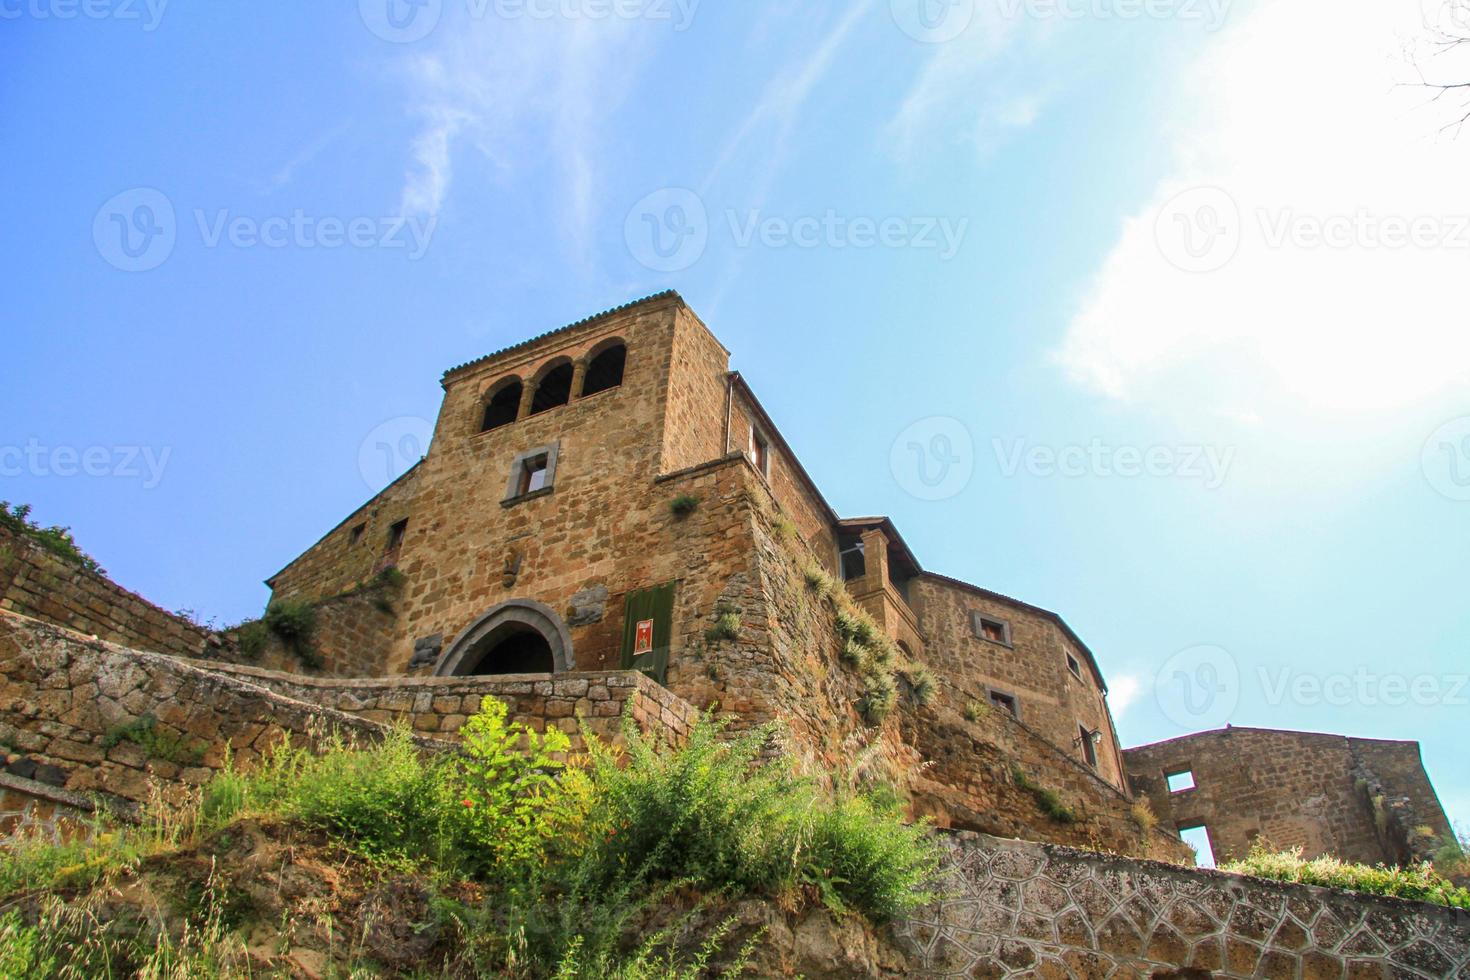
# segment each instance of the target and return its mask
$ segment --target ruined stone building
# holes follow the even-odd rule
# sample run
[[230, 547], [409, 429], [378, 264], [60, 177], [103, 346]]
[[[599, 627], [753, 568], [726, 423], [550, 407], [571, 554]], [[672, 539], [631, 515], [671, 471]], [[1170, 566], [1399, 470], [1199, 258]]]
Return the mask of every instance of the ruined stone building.
[[[282, 731], [308, 731], [306, 705], [338, 725], [408, 724], [428, 738], [451, 738], [486, 696], [499, 698], [526, 724], [615, 737], [622, 714], [677, 737], [705, 710], [737, 729], [778, 721], [780, 748], [841, 780], [879, 774], [898, 787], [914, 813], [945, 827], [1187, 861], [1179, 831], [1206, 826], [1218, 856], [1238, 856], [1253, 838], [1374, 862], [1419, 859], [1448, 826], [1412, 744], [1234, 729], [1123, 751], [1108, 707], [1106, 682], [1093, 651], [1056, 613], [926, 569], [888, 517], [835, 514], [716, 337], [675, 292], [608, 311], [451, 369], [425, 458], [269, 579], [273, 610], [309, 606], [316, 622], [308, 643], [281, 630], [211, 632], [157, 608], [94, 573], [68, 565], [0, 527], [0, 702], [10, 705], [0, 726], [9, 775], [75, 792], [146, 798], [145, 772], [197, 785], [230, 754], [244, 762]], [[198, 746], [199, 766], [181, 767], [108, 742], [106, 733], [143, 720]], [[37, 620], [128, 648], [92, 647], [38, 627]], [[1162, 820], [1157, 828], [1138, 815], [1144, 798]]]

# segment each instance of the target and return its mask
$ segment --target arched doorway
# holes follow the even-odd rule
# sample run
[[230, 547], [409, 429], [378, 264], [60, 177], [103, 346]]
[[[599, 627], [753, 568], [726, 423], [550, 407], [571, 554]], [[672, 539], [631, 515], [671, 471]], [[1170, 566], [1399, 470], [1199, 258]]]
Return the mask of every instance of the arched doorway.
[[573, 668], [571, 637], [564, 623], [548, 606], [529, 600], [513, 600], [494, 607], [470, 624], [450, 645], [435, 671], [435, 676], [462, 676], [565, 672]]

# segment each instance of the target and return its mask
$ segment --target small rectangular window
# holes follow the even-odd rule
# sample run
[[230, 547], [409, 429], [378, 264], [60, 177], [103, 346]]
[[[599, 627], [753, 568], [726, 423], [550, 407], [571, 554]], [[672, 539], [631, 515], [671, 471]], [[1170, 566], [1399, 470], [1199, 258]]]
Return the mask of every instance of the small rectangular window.
[[972, 632], [978, 638], [1010, 646], [1011, 642], [1010, 626], [1006, 621], [977, 612], [972, 614]]
[[518, 497], [539, 491], [546, 488], [549, 461], [547, 455], [543, 454], [523, 461], [517, 491]]
[[387, 542], [386, 551], [391, 552], [397, 551], [400, 547], [405, 536], [408, 523], [407, 518], [394, 523], [390, 528]]
[[1081, 680], [1082, 674], [1079, 662], [1071, 653], [1067, 653], [1066, 658], [1069, 671], [1075, 676]]
[[841, 545], [840, 552], [840, 561], [843, 580], [848, 581], [862, 578], [866, 575], [865, 554], [864, 546], [861, 539], [854, 539]]
[[366, 527], [365, 523], [361, 523], [350, 529], [349, 545], [354, 545], [358, 544], [363, 536]]
[[1082, 749], [1084, 759], [1089, 766], [1096, 769], [1098, 765], [1098, 759], [1096, 747], [1100, 737], [1100, 732], [1095, 732], [1083, 725], [1079, 725], [1079, 743]]
[[529, 497], [539, 496], [552, 491], [555, 484], [559, 453], [559, 443], [519, 453], [513, 461], [502, 505], [511, 506]]
[[997, 691], [991, 690], [988, 695], [993, 706], [1007, 712], [1019, 721], [1019, 711], [1017, 702], [1014, 696]]
[[1192, 772], [1188, 769], [1164, 774], [1170, 794], [1183, 792], [1194, 789], [1196, 785]]
[[769, 442], [753, 425], [750, 431], [750, 458], [757, 470], [765, 476], [769, 476], [769, 463], [770, 459]]

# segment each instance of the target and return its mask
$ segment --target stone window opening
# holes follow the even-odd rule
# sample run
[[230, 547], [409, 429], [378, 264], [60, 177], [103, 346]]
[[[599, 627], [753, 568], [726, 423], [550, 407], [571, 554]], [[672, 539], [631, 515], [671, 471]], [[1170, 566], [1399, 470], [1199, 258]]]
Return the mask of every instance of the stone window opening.
[[349, 546], [355, 546], [360, 542], [365, 532], [366, 527], [366, 523], [360, 523], [351, 528], [349, 535]]
[[989, 699], [993, 707], [1003, 710], [1019, 721], [1019, 708], [1016, 696], [992, 689], [989, 693]]
[[502, 505], [506, 506], [551, 493], [554, 487], [559, 451], [557, 443], [520, 453], [513, 462]]
[[1202, 823], [1190, 826], [1180, 826], [1179, 831], [1180, 838], [1196, 852], [1196, 865], [1201, 868], [1213, 868], [1217, 865], [1208, 827]]
[[852, 538], [841, 542], [839, 548], [839, 559], [843, 581], [850, 581], [863, 578], [866, 574], [865, 548], [861, 538]]
[[1001, 644], [1008, 647], [1012, 645], [1010, 624], [1004, 620], [986, 615], [976, 611], [972, 616], [972, 631], [977, 638]]
[[1094, 769], [1098, 768], [1097, 746], [1101, 740], [1101, 730], [1090, 730], [1086, 725], [1079, 724], [1079, 735], [1074, 744], [1081, 748], [1084, 760], [1088, 766]]
[[400, 548], [405, 537], [408, 523], [406, 518], [391, 525], [389, 531], [385, 551], [388, 554], [396, 553]]
[[619, 342], [600, 351], [588, 361], [580, 397], [586, 397], [622, 386], [626, 366], [627, 348], [623, 343]]
[[1165, 773], [1165, 778], [1170, 794], [1178, 794], [1195, 789], [1196, 785], [1192, 771], [1188, 769]]
[[514, 423], [518, 417], [523, 394], [523, 384], [519, 379], [515, 379], [498, 387], [485, 404], [479, 431], [486, 432]]
[[530, 407], [530, 414], [535, 415], [568, 404], [571, 398], [573, 378], [575, 371], [573, 364], [568, 360], [564, 360], [555, 366], [545, 370], [536, 384]]
[[1070, 652], [1066, 654], [1067, 667], [1069, 671], [1080, 680], [1082, 676], [1080, 664], [1076, 658]]

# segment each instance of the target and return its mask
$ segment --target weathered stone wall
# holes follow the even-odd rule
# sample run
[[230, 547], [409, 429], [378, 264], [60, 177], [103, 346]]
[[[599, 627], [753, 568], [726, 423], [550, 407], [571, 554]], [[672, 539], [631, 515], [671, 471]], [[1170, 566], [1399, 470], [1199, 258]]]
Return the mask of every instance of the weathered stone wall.
[[206, 649], [206, 659], [248, 665], [270, 671], [336, 677], [386, 677], [396, 638], [398, 611], [401, 605], [402, 585], [376, 577], [363, 586], [314, 602], [315, 626], [303, 650], [266, 629], [263, 646], [252, 654], [244, 650], [239, 628], [219, 634], [218, 641]]
[[88, 797], [34, 780], [20, 777], [8, 772], [0, 772], [0, 840], [17, 835], [45, 837], [60, 842], [84, 831], [96, 808]]
[[1307, 886], [1286, 884], [973, 834], [955, 834], [946, 840], [949, 895], [897, 928], [899, 940], [926, 977], [1143, 977], [1199, 980], [1209, 977], [1262, 977], [1274, 980], [1386, 980], [1411, 977], [1429, 980], [1470, 975], [1470, 912]]
[[[1371, 864], [1426, 860], [1437, 842], [1450, 835], [1449, 823], [1422, 767], [1417, 743], [1352, 739], [1334, 735], [1229, 727], [1127, 750], [1126, 758], [1136, 792], [1148, 797], [1159, 816], [1170, 827], [1206, 826], [1216, 858], [1221, 861], [1243, 858], [1257, 839], [1273, 849], [1301, 847], [1307, 857], [1330, 855], [1349, 861]], [[1194, 788], [1171, 794], [1165, 775], [1188, 770], [1193, 773]]]
[[675, 742], [683, 742], [698, 719], [698, 713], [690, 704], [636, 671], [598, 671], [548, 675], [508, 675], [480, 677], [341, 679], [301, 677], [236, 665], [210, 665], [212, 669], [223, 671], [287, 697], [327, 707], [375, 722], [406, 725], [425, 735], [449, 738], [456, 734], [468, 718], [479, 711], [483, 698], [492, 697], [506, 703], [510, 718], [540, 732], [554, 727], [572, 736], [574, 751], [581, 749], [581, 719], [597, 736], [613, 742], [620, 741], [619, 729], [625, 709], [644, 731], [656, 731]]
[[[1078, 741], [1081, 725], [1104, 734], [1096, 748], [1099, 775], [1119, 789], [1125, 786], [1123, 765], [1102, 681], [1085, 655], [1052, 618], [1029, 606], [931, 575], [922, 575], [908, 585], [927, 642], [923, 657], [946, 682], [981, 704], [989, 704], [989, 692], [998, 691], [1016, 698], [1021, 723], [1082, 762], [1084, 755]], [[975, 636], [971, 616], [977, 612], [1009, 624], [1009, 644]], [[1080, 676], [1068, 668], [1069, 653], [1080, 666]]]
[[149, 602], [100, 575], [58, 557], [8, 527], [0, 526], [0, 608], [50, 622], [110, 641], [143, 649], [189, 656], [199, 656], [208, 645], [211, 632]]

